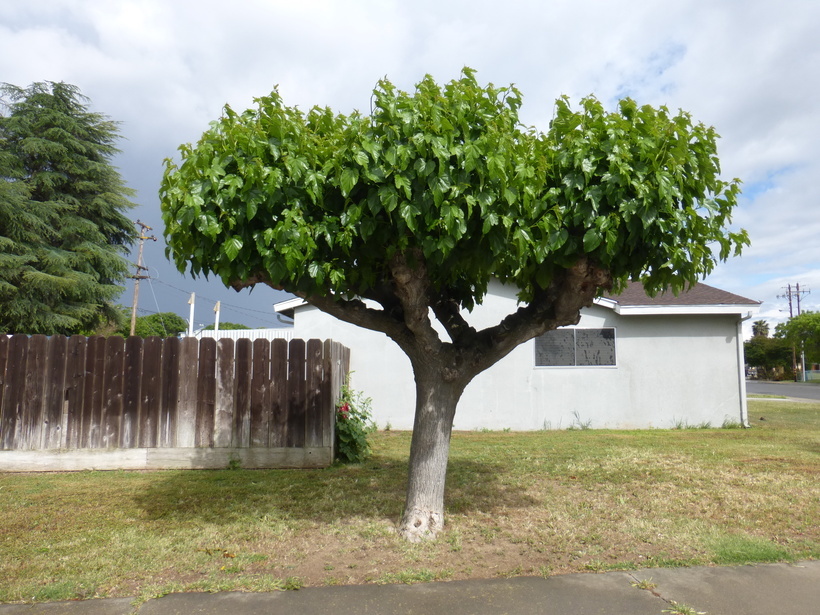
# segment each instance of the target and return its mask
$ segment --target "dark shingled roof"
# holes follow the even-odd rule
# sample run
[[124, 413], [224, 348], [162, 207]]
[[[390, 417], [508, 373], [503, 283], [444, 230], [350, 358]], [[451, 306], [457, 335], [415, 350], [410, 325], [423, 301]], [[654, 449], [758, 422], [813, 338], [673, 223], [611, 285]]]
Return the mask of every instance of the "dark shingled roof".
[[603, 294], [605, 298], [615, 301], [623, 306], [657, 306], [666, 305], [670, 306], [693, 305], [758, 305], [762, 302], [753, 300], [700, 283], [695, 285], [689, 289], [680, 293], [676, 296], [670, 292], [660, 293], [653, 298], [648, 296], [639, 282], [629, 282], [627, 288], [618, 295]]

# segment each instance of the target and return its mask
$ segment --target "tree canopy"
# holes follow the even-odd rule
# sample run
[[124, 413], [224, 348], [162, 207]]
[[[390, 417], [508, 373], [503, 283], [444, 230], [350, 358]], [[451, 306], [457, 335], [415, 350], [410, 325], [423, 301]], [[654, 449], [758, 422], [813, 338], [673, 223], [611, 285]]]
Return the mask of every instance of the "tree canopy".
[[[480, 86], [472, 70], [466, 68], [460, 77], [442, 86], [427, 76], [408, 94], [384, 79], [374, 88], [371, 113], [338, 114], [324, 107], [303, 111], [286, 105], [277, 91], [256, 100], [256, 107], [238, 114], [228, 106], [195, 146], [181, 145], [181, 162], [167, 161], [160, 192], [169, 254], [181, 271], [217, 276], [236, 289], [260, 283], [291, 292], [337, 318], [388, 334], [409, 357], [416, 379], [417, 401], [403, 533], [412, 539], [441, 530], [447, 452], [456, 404], [468, 382], [523, 342], [556, 327], [578, 323], [580, 312], [602, 289], [619, 288], [629, 279], [641, 280], [649, 293], [682, 290], [748, 243], [746, 233], [727, 228], [739, 191], [739, 180], [721, 180], [714, 129], [692, 121], [690, 115], [621, 100], [613, 112], [593, 97], [584, 98], [576, 111], [565, 97], [556, 100], [553, 118], [545, 132], [520, 124], [522, 97], [515, 87]], [[492, 278], [516, 287], [523, 306], [496, 325], [476, 332], [464, 315], [483, 299]], [[431, 321], [431, 313], [447, 333], [443, 340]]]
[[757, 335], [744, 343], [745, 363], [758, 369], [757, 376], [762, 379], [781, 378], [793, 378], [793, 346], [784, 339]]
[[[219, 330], [249, 330], [252, 328], [244, 324], [229, 322], [219, 322]], [[212, 324], [205, 326], [203, 330], [214, 330], [216, 326]]]
[[427, 76], [410, 96], [383, 79], [374, 92], [372, 115], [340, 114], [316, 107], [305, 113], [285, 105], [277, 91], [257, 100], [257, 107], [237, 115], [229, 106], [195, 147], [181, 146], [184, 165], [168, 162], [161, 192], [170, 251], [181, 270], [218, 274], [227, 285], [261, 282], [310, 295], [368, 296], [383, 283], [388, 260], [397, 253], [416, 253], [423, 259], [432, 288], [468, 308], [481, 299], [492, 276], [515, 284], [526, 301], [582, 256], [608, 270], [616, 285], [629, 278], [642, 280], [650, 291], [682, 289], [747, 242], [745, 235], [725, 229], [738, 192], [738, 182], [720, 180], [714, 129], [693, 123], [689, 115], [623, 101], [610, 113], [594, 97], [584, 99], [576, 112], [564, 97], [556, 101], [554, 118], [545, 134], [519, 124], [521, 97], [516, 88], [480, 87], [467, 69], [460, 79], [442, 87]]
[[[163, 312], [137, 317], [135, 325], [135, 335], [141, 337], [157, 336], [162, 337], [175, 337], [188, 330], [188, 325], [187, 321], [175, 313], [171, 312]], [[127, 338], [130, 334], [130, 308], [123, 308], [124, 312], [124, 317], [121, 325], [117, 333]]]
[[117, 125], [105, 116], [88, 110], [88, 101], [74, 85], [50, 82], [33, 84], [24, 89], [8, 84], [0, 85], [0, 233], [0, 331], [20, 333], [69, 334], [89, 331], [115, 316], [112, 300], [120, 294], [129, 263], [123, 258], [134, 238], [133, 224], [124, 214], [134, 205], [127, 199], [132, 193], [111, 163], [118, 134]]
[[807, 311], [791, 318], [787, 322], [778, 324], [776, 328], [776, 336], [783, 339], [800, 351], [805, 351], [807, 361], [811, 363], [820, 362], [820, 312]]

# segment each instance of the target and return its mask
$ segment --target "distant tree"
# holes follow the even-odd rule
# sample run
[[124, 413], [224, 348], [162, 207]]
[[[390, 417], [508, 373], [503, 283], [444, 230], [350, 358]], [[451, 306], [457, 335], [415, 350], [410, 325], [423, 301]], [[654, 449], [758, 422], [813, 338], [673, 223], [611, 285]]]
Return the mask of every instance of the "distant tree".
[[[216, 274], [236, 289], [260, 283], [295, 294], [331, 316], [388, 335], [410, 359], [416, 382], [416, 405], [406, 502], [399, 531], [411, 541], [432, 537], [443, 528], [445, 480], [451, 432], [458, 400], [471, 380], [526, 341], [557, 327], [574, 324], [603, 289], [621, 289], [629, 278], [642, 281], [648, 292], [685, 289], [749, 242], [745, 233], [727, 228], [739, 191], [738, 182], [721, 180], [714, 129], [692, 122], [690, 116], [622, 100], [612, 112], [592, 97], [584, 99], [576, 112], [565, 98], [558, 99], [548, 131], [540, 132], [519, 123], [520, 94], [517, 89], [480, 85], [467, 68], [461, 78], [442, 86], [426, 76], [409, 95], [383, 79], [373, 93], [371, 115], [343, 115], [317, 107], [306, 113], [285, 105], [277, 92], [258, 99], [256, 108], [239, 114], [227, 107], [195, 147], [183, 145], [180, 165], [168, 161], [160, 192], [170, 254], [181, 271]], [[522, 305], [496, 325], [478, 331], [469, 324], [464, 314], [482, 301], [493, 278], [516, 288]]]
[[[136, 317], [135, 330], [135, 335], [141, 337], [157, 336], [162, 337], [175, 337], [188, 330], [188, 325], [187, 321], [175, 313], [171, 312], [166, 312]], [[117, 333], [125, 337], [130, 336], [130, 307], [128, 318], [124, 320]]]
[[772, 338], [759, 335], [753, 337], [748, 341], [744, 343], [745, 359], [746, 364], [757, 369], [759, 379], [773, 379], [781, 377], [788, 378], [793, 377], [793, 363], [792, 344], [781, 338]]
[[820, 362], [820, 312], [806, 311], [797, 316], [790, 318], [787, 322], [778, 324], [776, 328], [776, 337], [781, 338], [796, 348], [799, 353], [802, 349], [806, 354], [806, 360], [811, 363]]
[[768, 337], [770, 329], [768, 321], [762, 320], [758, 320], [753, 323], [752, 328], [752, 333], [754, 337]]
[[89, 331], [114, 317], [113, 299], [119, 295], [129, 267], [124, 257], [134, 238], [133, 225], [124, 213], [134, 205], [128, 199], [132, 194], [111, 162], [118, 136], [117, 125], [101, 114], [88, 111], [87, 100], [76, 87], [67, 83], [36, 83], [24, 89], [8, 84], [0, 84], [0, 331], [18, 333], [70, 334]]
[[[219, 322], [219, 330], [247, 330], [251, 329], [251, 327], [241, 324], [229, 322]], [[204, 326], [204, 330], [214, 330], [215, 326], [213, 325], [209, 325], [205, 327]]]

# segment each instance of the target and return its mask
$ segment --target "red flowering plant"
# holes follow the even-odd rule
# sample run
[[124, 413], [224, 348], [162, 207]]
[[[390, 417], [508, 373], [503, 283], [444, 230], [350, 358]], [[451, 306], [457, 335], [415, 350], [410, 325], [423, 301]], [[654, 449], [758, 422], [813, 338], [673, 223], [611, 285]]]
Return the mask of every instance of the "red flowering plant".
[[336, 458], [343, 463], [359, 463], [365, 461], [371, 454], [371, 449], [368, 437], [376, 428], [371, 417], [371, 399], [364, 397], [362, 393], [349, 388], [349, 377], [342, 389], [336, 408], [336, 418], [335, 422], [336, 436]]

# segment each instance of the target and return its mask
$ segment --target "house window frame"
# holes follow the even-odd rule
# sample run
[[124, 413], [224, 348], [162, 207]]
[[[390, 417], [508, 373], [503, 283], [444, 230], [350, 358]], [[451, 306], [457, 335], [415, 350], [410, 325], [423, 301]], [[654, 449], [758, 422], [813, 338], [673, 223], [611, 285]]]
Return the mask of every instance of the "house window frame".
[[[614, 369], [618, 367], [617, 335], [617, 331], [616, 327], [563, 327], [552, 330], [533, 339], [533, 361], [535, 369]], [[577, 343], [577, 331], [603, 331], [605, 330], [612, 331], [612, 342], [614, 357], [614, 361], [612, 364], [592, 365], [577, 365], [578, 350]], [[538, 365], [538, 338], [547, 335], [553, 331], [572, 332], [573, 338], [574, 364], [550, 365]]]

